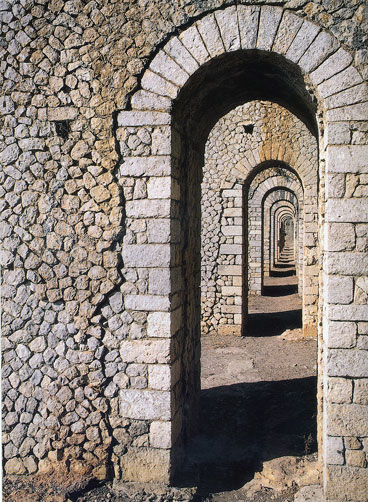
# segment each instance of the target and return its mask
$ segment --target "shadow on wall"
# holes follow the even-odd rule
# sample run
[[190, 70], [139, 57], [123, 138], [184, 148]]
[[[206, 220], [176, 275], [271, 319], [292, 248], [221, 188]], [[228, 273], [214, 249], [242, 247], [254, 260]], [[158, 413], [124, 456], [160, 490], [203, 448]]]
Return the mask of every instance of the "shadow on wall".
[[284, 456], [299, 456], [316, 451], [316, 377], [270, 382], [246, 383], [217, 387], [201, 391], [200, 433], [192, 442], [187, 462], [186, 482], [191, 486], [198, 483], [202, 495], [238, 489], [254, 477], [255, 472], [260, 470], [261, 462]]

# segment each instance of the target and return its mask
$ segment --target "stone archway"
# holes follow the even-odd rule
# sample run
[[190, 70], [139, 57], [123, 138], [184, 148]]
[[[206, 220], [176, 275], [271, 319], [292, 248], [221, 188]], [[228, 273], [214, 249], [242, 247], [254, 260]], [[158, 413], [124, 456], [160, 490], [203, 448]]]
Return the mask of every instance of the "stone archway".
[[[344, 234], [344, 229], [367, 221], [367, 199], [337, 196], [346, 173], [356, 174], [366, 170], [367, 145], [352, 145], [349, 138], [340, 142], [333, 133], [343, 120], [355, 121], [366, 120], [365, 112], [366, 90], [358, 94], [350, 89], [364, 82], [354, 66], [350, 54], [341, 47], [333, 37], [314, 24], [278, 7], [270, 6], [257, 7], [240, 5], [209, 14], [167, 42], [154, 58], [141, 79], [141, 88], [131, 98], [132, 111], [121, 112], [118, 117], [118, 130], [146, 128], [151, 138], [149, 155], [131, 151], [126, 154], [119, 171], [121, 186], [127, 186], [133, 180], [143, 180], [148, 188], [144, 198], [128, 201], [126, 205], [127, 226], [137, 219], [148, 229], [148, 242], [123, 242], [124, 270], [146, 274], [150, 284], [148, 291], [126, 292], [125, 309], [140, 312], [147, 318], [146, 338], [122, 341], [121, 355], [146, 365], [149, 377], [149, 390], [121, 389], [120, 394], [120, 415], [146, 421], [150, 431], [148, 448], [131, 448], [122, 459], [126, 480], [146, 480], [153, 467], [159, 465], [155, 480], [168, 481], [176, 470], [181, 447], [192, 430], [198, 392], [199, 342], [196, 334], [199, 328], [197, 284], [199, 275], [197, 235], [199, 222], [195, 216], [190, 222], [182, 207], [189, 209], [191, 216], [196, 214], [204, 140], [214, 121], [239, 104], [254, 99], [270, 99], [291, 108], [316, 133], [315, 111], [305, 87], [305, 81], [314, 92], [324, 116], [324, 138], [320, 127], [320, 179], [326, 178], [326, 204], [325, 221], [321, 221], [325, 255], [323, 292], [325, 299], [322, 323], [324, 340], [320, 339], [320, 361], [330, 361], [320, 369], [324, 385], [320, 387], [320, 402], [324, 396], [323, 441], [320, 446], [325, 472], [325, 492], [328, 497], [340, 498], [351, 493], [361, 501], [366, 470], [349, 465], [344, 438], [366, 436], [367, 413], [359, 403], [353, 402], [348, 390], [351, 381], [364, 375], [365, 352], [347, 345], [338, 337], [337, 325], [356, 332], [356, 322], [368, 319], [363, 305], [350, 303], [336, 294], [336, 285], [342, 281], [353, 283], [354, 277], [366, 259], [353, 242], [340, 246], [337, 237]], [[260, 85], [266, 69], [276, 78], [276, 85], [270, 90], [267, 79]], [[347, 392], [337, 402], [333, 393], [338, 385], [343, 385]], [[253, 84], [241, 89], [246, 68]], [[128, 469], [136, 461], [144, 462], [140, 470]], [[296, 165], [299, 159], [290, 157], [289, 164]], [[354, 483], [346, 483], [353, 471]], [[320, 196], [323, 203], [324, 195], [320, 184]], [[219, 100], [219, 91], [225, 99]], [[340, 419], [348, 414], [349, 420]]]

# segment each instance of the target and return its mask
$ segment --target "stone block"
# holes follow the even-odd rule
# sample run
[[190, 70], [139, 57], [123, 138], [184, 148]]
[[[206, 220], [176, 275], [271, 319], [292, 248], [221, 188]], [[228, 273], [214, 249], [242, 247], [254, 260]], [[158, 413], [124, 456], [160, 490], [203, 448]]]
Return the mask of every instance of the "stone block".
[[353, 397], [354, 403], [355, 403], [363, 405], [368, 405], [368, 378], [364, 378], [356, 380], [355, 379], [354, 386], [354, 399]]
[[301, 59], [300, 59], [299, 63], [304, 73], [309, 73], [322, 63], [326, 58], [332, 52], [337, 48], [337, 43], [336, 39], [324, 31], [319, 33], [315, 40], [312, 43]]
[[155, 421], [151, 423], [150, 430], [149, 441], [150, 439], [150, 446], [154, 448], [161, 448], [166, 449], [172, 447], [172, 426], [171, 422]]
[[218, 268], [218, 272], [220, 275], [233, 276], [241, 276], [242, 274], [242, 266], [240, 265], [219, 265]]
[[149, 199], [169, 199], [172, 195], [172, 184], [174, 181], [169, 177], [151, 177], [147, 183], [147, 187], [148, 195]]
[[171, 367], [168, 365], [159, 365], [150, 365], [148, 369], [149, 381], [149, 387], [154, 390], [170, 390], [172, 385], [171, 372]]
[[242, 254], [243, 249], [241, 244], [223, 244], [221, 245], [220, 246], [220, 254], [226, 254], [224, 255], [233, 254]]
[[169, 98], [175, 99], [178, 93], [179, 89], [176, 85], [164, 79], [164, 78], [148, 69], [145, 72], [141, 82], [142, 89], [164, 96], [171, 97]]
[[[364, 82], [363, 84], [357, 85], [353, 87], [333, 95], [325, 99], [325, 104], [326, 108], [331, 109], [349, 105], [363, 102], [368, 101], [368, 93], [367, 86]], [[350, 141], [345, 142], [349, 143]]]
[[192, 26], [180, 34], [179, 39], [188, 50], [190, 54], [194, 57], [197, 62], [201, 65], [208, 61], [210, 57], [196, 26]]
[[334, 436], [352, 436], [363, 437], [368, 435], [368, 406], [357, 404], [327, 404], [326, 414], [327, 426], [327, 434]]
[[323, 267], [324, 271], [331, 274], [352, 275], [368, 275], [368, 254], [363, 252], [359, 253], [355, 252], [327, 252], [324, 257]]
[[226, 8], [225, 10], [219, 10], [215, 12], [216, 20], [219, 27], [222, 39], [225, 46], [225, 50], [226, 52], [239, 50], [241, 48], [239, 32], [238, 20], [236, 6]]
[[77, 117], [79, 112], [77, 108], [75, 107], [71, 107], [65, 106], [67, 107], [49, 108], [48, 107], [47, 114], [48, 120], [53, 121], [60, 121], [73, 120]]
[[182, 314], [181, 307], [169, 313], [167, 312], [156, 312], [148, 314], [147, 323], [147, 335], [154, 338], [159, 337], [166, 338], [170, 337], [176, 333], [182, 324]]
[[340, 437], [334, 437], [328, 436], [325, 440], [325, 460], [328, 464], [339, 465], [344, 465], [344, 448], [343, 439]]
[[169, 156], [152, 156], [147, 158], [143, 157], [125, 157], [123, 162], [119, 169], [119, 176], [133, 176], [137, 177], [146, 176], [167, 176], [171, 174], [171, 160]]
[[366, 102], [364, 103], [360, 103], [328, 110], [326, 114], [326, 120], [329, 122], [334, 122], [346, 120], [353, 121], [362, 121], [366, 120], [368, 109], [368, 103]]
[[154, 311], [165, 312], [169, 310], [170, 306], [170, 301], [167, 296], [141, 295], [126, 295], [125, 300], [125, 308], [128, 309], [140, 311]]
[[[356, 467], [366, 468], [367, 466], [366, 456], [364, 451], [358, 450], [346, 450], [345, 456], [347, 465], [351, 466]], [[367, 475], [368, 477], [368, 472]]]
[[120, 111], [117, 118], [119, 127], [145, 126], [162, 125], [166, 125], [171, 123], [171, 116], [169, 113], [154, 111], [155, 112], [145, 111]]
[[167, 80], [173, 83], [179, 87], [182, 87], [186, 82], [189, 76], [174, 60], [163, 51], [159, 51], [158, 53], [152, 61], [149, 68], [156, 73], [160, 75]]
[[325, 251], [344, 251], [353, 249], [355, 242], [355, 229], [353, 224], [345, 223], [331, 223], [326, 226], [325, 239]]
[[166, 268], [167, 269], [155, 269], [149, 272], [149, 288], [148, 290], [149, 294], [158, 295], [169, 295], [172, 291], [171, 280], [171, 276], [170, 269]]
[[119, 394], [119, 401], [120, 415], [126, 418], [131, 418], [139, 420], [170, 420], [171, 414], [171, 393], [166, 391], [141, 390], [133, 389], [122, 389]]
[[326, 332], [326, 336], [327, 346], [330, 348], [353, 348], [356, 344], [356, 323], [352, 322], [341, 322], [331, 321], [324, 326], [324, 331]]
[[211, 14], [196, 22], [196, 25], [201, 36], [203, 40], [208, 52], [212, 58], [217, 56], [223, 54], [225, 51], [220, 32], [215, 18], [213, 14]]
[[121, 479], [125, 482], [136, 482], [143, 483], [156, 482], [168, 484], [170, 480], [171, 464], [169, 451], [156, 449], [138, 449], [135, 451], [129, 450], [128, 453], [123, 456], [121, 462], [123, 475]]
[[314, 71], [310, 75], [311, 80], [314, 85], [316, 85], [328, 79], [332, 76], [342, 71], [349, 66], [352, 61], [352, 57], [349, 52], [341, 48], [337, 52], [333, 54], [327, 59]]
[[167, 97], [158, 95], [149, 91], [143, 90], [139, 90], [133, 94], [131, 101], [132, 109], [135, 110], [145, 110], [150, 111], [154, 110], [161, 111], [169, 111], [171, 108], [171, 99]]
[[[326, 145], [341, 145], [346, 144], [350, 142], [350, 128], [348, 122], [333, 122], [327, 124], [326, 131], [326, 136], [325, 141]], [[332, 197], [335, 195], [329, 194], [327, 195]]]
[[327, 372], [329, 376], [359, 377], [363, 377], [367, 376], [368, 360], [368, 352], [362, 350], [340, 349], [330, 349], [327, 358]]
[[257, 49], [263, 50], [270, 51], [273, 44], [274, 40], [280, 21], [283, 12], [282, 8], [278, 7], [270, 6], [262, 6], [261, 8], [258, 31]]
[[196, 71], [200, 66], [190, 53], [178, 38], [174, 37], [166, 44], [164, 48], [165, 52], [169, 55], [190, 75]]
[[327, 200], [326, 205], [326, 222], [340, 222], [363, 223], [368, 222], [368, 199], [355, 199], [351, 199], [331, 200]]
[[3, 165], [8, 165], [12, 163], [17, 160], [20, 154], [20, 152], [19, 148], [16, 143], [14, 143], [10, 145], [5, 147], [0, 153], [0, 164]]
[[238, 18], [239, 24], [239, 28], [241, 44], [241, 49], [255, 49], [257, 41], [258, 23], [260, 11], [260, 6], [253, 6], [237, 5]]
[[285, 10], [275, 38], [272, 50], [281, 54], [285, 54], [290, 46], [296, 34], [304, 20], [289, 11]]
[[296, 63], [299, 61], [317, 35], [320, 30], [318, 26], [308, 21], [304, 21], [303, 23], [286, 53], [286, 58]]
[[333, 403], [352, 403], [353, 381], [349, 379], [341, 378], [337, 377], [327, 378], [327, 398], [328, 402]]
[[223, 296], [241, 296], [242, 292], [242, 288], [238, 286], [222, 286], [221, 291]]
[[354, 281], [352, 277], [341, 276], [333, 275], [325, 275], [324, 279], [324, 283], [325, 299], [328, 303], [339, 304], [347, 304], [351, 303], [353, 299], [354, 285]]
[[368, 490], [368, 481], [367, 470], [356, 467], [340, 466], [331, 465], [326, 467], [325, 474], [325, 495], [327, 500], [341, 500], [341, 494], [348, 500], [352, 500], [355, 502], [366, 502]]
[[[169, 155], [173, 153], [173, 148], [172, 139], [171, 128], [167, 126], [163, 126], [161, 127], [157, 127], [153, 130], [152, 135], [152, 142], [151, 147], [152, 155]], [[180, 149], [178, 153], [180, 154]]]
[[351, 321], [368, 321], [368, 310], [366, 305], [354, 305], [351, 304], [347, 305], [329, 305], [325, 307], [327, 318], [332, 320]]
[[318, 85], [318, 92], [321, 97], [325, 98], [333, 94], [336, 94], [348, 88], [358, 84], [362, 82], [362, 79], [359, 73], [353, 66], [349, 66], [344, 70], [334, 75], [330, 78], [322, 83]]
[[[137, 199], [139, 200], [127, 201], [126, 204], [126, 214], [128, 218], [152, 218], [156, 217], [161, 218], [170, 217], [171, 204], [170, 200], [164, 199], [157, 200], [145, 199]], [[157, 190], [156, 193], [158, 195]]]
[[232, 236], [242, 236], [243, 234], [243, 227], [240, 225], [227, 225], [229, 226], [225, 226], [221, 227], [221, 232], [222, 230], [223, 235]]
[[170, 267], [171, 248], [169, 244], [146, 244], [138, 245], [132, 244], [132, 245], [123, 245], [122, 255], [125, 267], [146, 267], [150, 268], [155, 267]]

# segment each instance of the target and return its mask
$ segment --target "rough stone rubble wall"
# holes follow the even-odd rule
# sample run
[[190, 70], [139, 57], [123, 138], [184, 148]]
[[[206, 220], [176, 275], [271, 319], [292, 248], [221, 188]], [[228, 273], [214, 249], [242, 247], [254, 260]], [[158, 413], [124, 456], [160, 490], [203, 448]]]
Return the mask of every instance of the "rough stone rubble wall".
[[[144, 385], [145, 365], [126, 362], [126, 353], [120, 351], [120, 342], [129, 334], [133, 340], [145, 327], [145, 316], [133, 309], [129, 316], [122, 311], [119, 266], [124, 200], [117, 181], [116, 169], [120, 153], [117, 147], [115, 112], [126, 107], [128, 93], [137, 87], [138, 77], [151, 55], [175, 30], [224, 2], [187, 2], [184, 8], [179, 2], [140, 1], [133, 4], [117, 2], [44, 1], [0, 1], [1, 43], [1, 136], [0, 140], [3, 291], [3, 366], [5, 470], [9, 473], [47, 471], [63, 462], [81, 474], [95, 469], [94, 476], [105, 477], [106, 463], [115, 464], [115, 476], [121, 475], [119, 459], [130, 445], [143, 449], [154, 435], [150, 420], [122, 418], [118, 409], [117, 388]], [[332, 499], [346, 491], [363, 501], [367, 445], [367, 386], [366, 361], [367, 347], [366, 280], [367, 226], [364, 205], [367, 194], [366, 163], [367, 135], [364, 86], [350, 62], [367, 78], [367, 9], [363, 1], [342, 2], [285, 3], [301, 17], [284, 16], [287, 33], [294, 34], [306, 18], [329, 30], [346, 49], [313, 74], [313, 82], [328, 109], [325, 119], [329, 121], [325, 134], [329, 171], [326, 177], [327, 210], [325, 279], [325, 335], [329, 358], [325, 360], [326, 426], [327, 491]]]
[[[316, 289], [318, 285], [317, 220], [317, 147], [315, 139], [302, 122], [285, 109], [276, 104], [255, 101], [238, 107], [219, 120], [211, 132], [206, 144], [202, 189], [202, 266], [201, 292], [202, 296], [202, 332], [241, 333], [243, 318], [243, 286], [247, 287], [249, 294], [261, 294], [261, 268], [262, 202], [257, 199], [256, 208], [252, 206], [253, 196], [258, 186], [270, 176], [270, 169], [265, 168], [256, 175], [249, 188], [248, 216], [243, 216], [244, 196], [243, 186], [252, 172], [262, 161], [269, 160], [284, 162], [297, 172], [305, 187], [308, 224], [305, 228], [305, 261], [306, 291], [308, 305], [305, 310], [305, 323], [316, 327], [318, 298]], [[248, 229], [247, 244], [249, 259], [248, 272], [244, 266], [244, 218], [248, 218]], [[298, 179], [292, 172], [284, 170], [291, 178]], [[274, 188], [271, 182], [265, 187]], [[299, 200], [302, 193], [299, 188]]]

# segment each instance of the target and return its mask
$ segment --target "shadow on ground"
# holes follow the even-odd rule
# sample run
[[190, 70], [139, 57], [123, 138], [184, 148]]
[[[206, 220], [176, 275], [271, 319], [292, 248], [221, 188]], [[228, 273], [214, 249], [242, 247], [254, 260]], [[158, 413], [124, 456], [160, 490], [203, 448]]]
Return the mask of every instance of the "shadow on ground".
[[302, 327], [302, 313], [301, 309], [296, 309], [283, 312], [260, 313], [248, 314], [246, 330], [246, 336], [255, 337], [278, 336], [288, 329], [290, 330], [300, 328]]
[[293, 455], [299, 456], [316, 451], [316, 377], [270, 382], [245, 383], [216, 387], [201, 391], [200, 431], [190, 446], [186, 464], [191, 467], [184, 475], [189, 486], [198, 485], [202, 495], [238, 489], [254, 477], [255, 472], [259, 470], [262, 462], [278, 457]]

